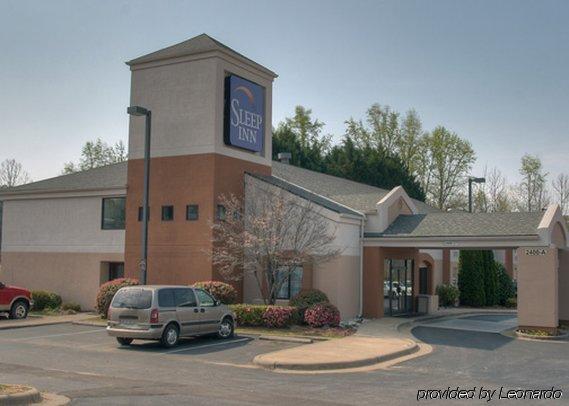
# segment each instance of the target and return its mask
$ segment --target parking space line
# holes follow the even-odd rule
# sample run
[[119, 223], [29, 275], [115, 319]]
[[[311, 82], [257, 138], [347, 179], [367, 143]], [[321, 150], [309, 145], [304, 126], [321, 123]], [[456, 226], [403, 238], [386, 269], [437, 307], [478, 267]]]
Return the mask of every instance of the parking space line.
[[246, 337], [235, 340], [224, 342], [220, 342], [211, 344], [207, 344], [198, 346], [186, 347], [168, 351], [167, 351], [162, 354], [168, 354], [181, 352], [188, 351], [205, 348], [222, 345], [227, 345], [240, 342], [249, 341], [253, 339]]
[[82, 331], [80, 332], [68, 333], [54, 334], [50, 335], [38, 336], [19, 338], [18, 340], [21, 341], [31, 340], [35, 339], [48, 338], [65, 336], [69, 336], [76, 335], [93, 333], [98, 332], [106, 332], [106, 330], [104, 329], [97, 329], [95, 330]]

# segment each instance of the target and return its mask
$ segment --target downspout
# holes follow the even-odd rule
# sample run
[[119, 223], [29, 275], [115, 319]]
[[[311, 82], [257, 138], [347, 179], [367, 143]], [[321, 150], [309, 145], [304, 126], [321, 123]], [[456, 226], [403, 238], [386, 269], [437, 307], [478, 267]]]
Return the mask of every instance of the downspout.
[[363, 264], [364, 242], [364, 236], [365, 216], [361, 217], [360, 230], [360, 258], [359, 271], [360, 275], [359, 286], [359, 307], [358, 318], [363, 318]]

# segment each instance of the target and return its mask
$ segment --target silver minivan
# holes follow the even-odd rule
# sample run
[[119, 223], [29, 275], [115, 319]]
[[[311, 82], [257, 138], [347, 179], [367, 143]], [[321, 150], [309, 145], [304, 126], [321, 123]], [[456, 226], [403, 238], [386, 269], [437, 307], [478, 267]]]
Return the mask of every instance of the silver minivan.
[[204, 290], [185, 286], [173, 286], [147, 285], [143, 286], [132, 286], [121, 288], [115, 295], [109, 307], [107, 333], [116, 338], [121, 345], [130, 345], [134, 339], [153, 340], [159, 340], [164, 347], [174, 347], [178, 342], [180, 337], [186, 337], [212, 334], [225, 339], [233, 336], [235, 325], [235, 315], [227, 305], [222, 304], [216, 299]]

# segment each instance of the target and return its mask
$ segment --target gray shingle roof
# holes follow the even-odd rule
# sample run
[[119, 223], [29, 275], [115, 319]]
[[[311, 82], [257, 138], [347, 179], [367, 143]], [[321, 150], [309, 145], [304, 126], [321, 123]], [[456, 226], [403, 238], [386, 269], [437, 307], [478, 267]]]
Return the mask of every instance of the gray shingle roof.
[[[272, 167], [272, 174], [289, 182], [295, 184], [360, 212], [370, 212], [376, 210], [376, 204], [390, 191], [384, 189], [321, 173], [274, 161]], [[418, 200], [412, 199], [420, 213], [438, 212], [438, 210]]]
[[11, 188], [0, 190], [0, 195], [37, 192], [74, 191], [121, 188], [126, 188], [127, 178], [127, 161], [119, 163], [66, 175], [55, 177]]
[[532, 236], [537, 235], [537, 228], [543, 216], [544, 212], [522, 213], [473, 213], [457, 212], [445, 213], [441, 212], [416, 215], [401, 215], [382, 233], [366, 233], [365, 237], [371, 238], [376, 237], [398, 237], [402, 238], [413, 237], [458, 237], [497, 236]]
[[325, 208], [338, 213], [348, 214], [361, 217], [361, 213], [360, 213], [340, 204], [316, 194], [290, 183], [283, 179], [273, 176], [248, 173], [249, 175], [285, 190], [291, 193]]
[[127, 65], [131, 66], [139, 64], [186, 56], [214, 51], [221, 51], [245, 60], [249, 63], [264, 71], [273, 77], [277, 77], [276, 73], [239, 53], [206, 34], [200, 34], [200, 35], [179, 43], [128, 61]]

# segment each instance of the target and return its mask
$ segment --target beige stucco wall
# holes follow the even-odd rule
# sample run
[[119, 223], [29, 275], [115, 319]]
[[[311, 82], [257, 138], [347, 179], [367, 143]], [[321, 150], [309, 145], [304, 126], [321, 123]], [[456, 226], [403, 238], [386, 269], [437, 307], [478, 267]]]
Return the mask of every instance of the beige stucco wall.
[[102, 202], [103, 196], [87, 197], [15, 200], [9, 200], [4, 202], [3, 222], [2, 255], [11, 252], [59, 252], [122, 253], [124, 249], [124, 230], [101, 230]]
[[559, 300], [559, 319], [565, 322], [569, 322], [569, 250], [559, 250], [559, 286], [558, 290]]
[[[558, 303], [558, 252], [556, 248], [531, 247], [523, 247], [518, 249], [518, 320], [520, 326], [526, 326], [552, 328], [556, 328], [559, 320]], [[544, 255], [531, 255], [537, 252], [542, 253], [544, 249]]]
[[[270, 166], [272, 161], [271, 138], [272, 78], [232, 58], [225, 56], [221, 57], [215, 53], [208, 53], [180, 59], [132, 67], [131, 90], [131, 105], [139, 105], [152, 110], [152, 134], [151, 157], [161, 157], [213, 153], [217, 153]], [[259, 84], [265, 88], [265, 129], [264, 150], [260, 153], [252, 153], [225, 145], [223, 140], [224, 80], [226, 73], [233, 73]], [[145, 121], [143, 117], [131, 117], [129, 131], [129, 159], [143, 158]]]
[[359, 307], [359, 277], [360, 256], [355, 256], [343, 255], [333, 260], [315, 267], [313, 275], [313, 287], [326, 293], [333, 304], [337, 306], [340, 311], [343, 320], [349, 320], [354, 318], [358, 315]]
[[7, 252], [2, 255], [3, 278], [6, 283], [24, 287], [31, 290], [47, 290], [61, 295], [64, 302], [78, 302], [85, 311], [94, 309], [96, 294], [101, 282], [101, 262], [123, 262], [123, 253], [82, 253], [60, 252]]

